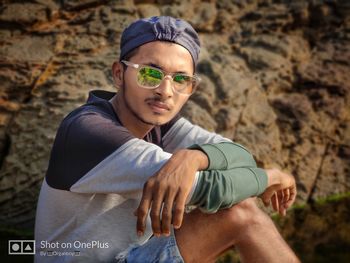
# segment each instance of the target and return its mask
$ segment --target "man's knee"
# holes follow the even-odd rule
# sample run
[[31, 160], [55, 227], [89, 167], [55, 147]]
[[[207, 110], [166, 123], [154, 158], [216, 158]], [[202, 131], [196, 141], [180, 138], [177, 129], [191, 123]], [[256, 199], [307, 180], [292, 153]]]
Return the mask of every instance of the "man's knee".
[[266, 216], [264, 212], [257, 206], [255, 198], [249, 198], [235, 205], [228, 209], [224, 210], [223, 211], [227, 220], [229, 221], [232, 226], [234, 226], [241, 227], [243, 230], [246, 227], [259, 224], [263, 224], [266, 220]]
[[253, 226], [264, 225], [269, 219], [262, 210], [258, 207], [256, 203], [255, 198], [249, 198], [227, 209], [223, 209], [214, 214], [209, 214], [203, 213], [198, 210], [196, 210], [185, 216], [183, 224], [183, 227], [181, 227], [180, 232], [186, 229], [192, 232], [197, 231], [202, 232], [204, 228], [208, 232], [213, 230], [222, 234], [226, 234], [229, 236], [236, 236], [239, 232], [246, 233]]

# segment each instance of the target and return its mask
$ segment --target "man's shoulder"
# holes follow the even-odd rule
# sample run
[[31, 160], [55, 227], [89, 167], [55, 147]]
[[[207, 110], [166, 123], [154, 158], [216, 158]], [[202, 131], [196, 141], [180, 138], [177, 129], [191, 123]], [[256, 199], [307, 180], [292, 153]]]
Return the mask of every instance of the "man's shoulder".
[[119, 127], [120, 124], [113, 110], [111, 104], [110, 106], [108, 102], [98, 101], [97, 102], [87, 103], [75, 109], [68, 114], [62, 121], [61, 126], [68, 126], [75, 122], [75, 123], [84, 120], [94, 123], [95, 121], [100, 122], [112, 122]]
[[101, 102], [95, 102], [93, 103], [87, 103], [75, 109], [66, 116], [61, 123], [57, 132], [56, 138], [60, 138], [66, 142], [64, 143], [85, 143], [95, 141], [99, 142], [99, 144], [103, 144], [109, 145], [116, 144], [120, 145], [133, 138], [134, 138], [126, 128], [122, 126], [115, 114], [111, 105]]

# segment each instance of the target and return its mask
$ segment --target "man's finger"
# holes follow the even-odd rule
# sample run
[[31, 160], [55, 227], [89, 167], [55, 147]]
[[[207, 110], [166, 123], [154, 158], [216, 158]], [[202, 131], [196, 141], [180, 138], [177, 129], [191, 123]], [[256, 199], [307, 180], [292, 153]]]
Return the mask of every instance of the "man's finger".
[[150, 213], [152, 227], [153, 233], [158, 238], [161, 234], [161, 217], [160, 219], [162, 207], [165, 194], [165, 190], [161, 185], [157, 185], [155, 190], [154, 188], [155, 193], [152, 198], [152, 207]]
[[281, 204], [283, 204], [284, 198], [284, 191], [282, 190], [280, 190], [275, 193], [277, 193], [278, 201], [281, 207]]
[[181, 227], [183, 219], [185, 204], [187, 196], [186, 196], [184, 192], [180, 190], [177, 194], [175, 203], [176, 202], [173, 213], [173, 224], [175, 229], [177, 229]]
[[171, 190], [169, 190], [164, 201], [164, 204], [162, 212], [162, 218], [161, 222], [162, 226], [162, 234], [163, 234], [169, 237], [170, 233], [172, 218], [172, 212], [174, 203], [175, 195], [176, 197], [176, 192]]
[[285, 204], [289, 201], [290, 197], [290, 192], [289, 188], [285, 189], [284, 188], [283, 193], [284, 193], [283, 204]]
[[286, 208], [289, 208], [294, 202], [296, 198], [297, 193], [296, 188], [295, 186], [294, 186], [290, 188], [290, 196], [289, 200], [285, 205]]
[[262, 200], [266, 208], [267, 207], [270, 205], [270, 200], [271, 202], [272, 197], [274, 194], [274, 190], [272, 189], [267, 189], [263, 194], [261, 197], [262, 197]]
[[278, 198], [278, 212], [281, 216], [285, 216], [286, 214], [286, 209], [284, 205], [285, 203], [284, 204], [285, 195], [285, 191], [283, 190], [281, 190], [277, 192]]
[[137, 219], [137, 227], [136, 225], [137, 235], [139, 236], [143, 235], [145, 230], [145, 224], [148, 213], [149, 210], [151, 205], [152, 199], [152, 185], [148, 180], [144, 186], [143, 193], [139, 206], [136, 211]]
[[273, 209], [277, 212], [279, 211], [279, 204], [278, 199], [276, 191], [272, 196], [271, 200]]

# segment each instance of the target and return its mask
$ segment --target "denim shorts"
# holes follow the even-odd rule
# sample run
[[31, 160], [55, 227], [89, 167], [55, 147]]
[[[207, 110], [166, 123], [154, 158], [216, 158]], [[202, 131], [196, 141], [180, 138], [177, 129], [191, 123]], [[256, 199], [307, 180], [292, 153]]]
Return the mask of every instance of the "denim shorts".
[[117, 263], [185, 263], [179, 251], [174, 234], [172, 229], [170, 236], [166, 237], [165, 236], [157, 237], [151, 237], [147, 242], [142, 245], [133, 245], [126, 250], [122, 252], [116, 257]]

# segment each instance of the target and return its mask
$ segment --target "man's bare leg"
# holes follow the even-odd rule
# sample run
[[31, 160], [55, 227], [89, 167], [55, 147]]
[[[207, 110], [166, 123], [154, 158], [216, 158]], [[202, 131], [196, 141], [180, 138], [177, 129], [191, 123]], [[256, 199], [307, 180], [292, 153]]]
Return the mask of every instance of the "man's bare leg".
[[233, 246], [236, 247], [243, 262], [266, 262], [270, 263], [277, 262], [299, 262], [293, 251], [289, 247], [278, 232], [271, 219], [262, 211], [256, 205], [254, 199], [249, 199], [240, 203], [229, 209], [222, 210], [214, 214], [204, 214], [197, 210], [185, 215], [181, 228], [175, 231], [175, 235], [180, 252], [186, 263], [199, 262], [214, 262], [218, 256]]

